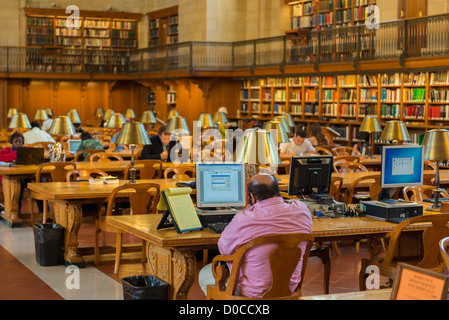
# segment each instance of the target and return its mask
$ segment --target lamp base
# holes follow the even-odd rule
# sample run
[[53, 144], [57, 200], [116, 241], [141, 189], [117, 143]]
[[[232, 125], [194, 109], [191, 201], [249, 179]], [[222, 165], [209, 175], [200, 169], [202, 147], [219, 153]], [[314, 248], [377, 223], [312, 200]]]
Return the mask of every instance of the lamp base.
[[439, 204], [440, 205], [436, 206], [435, 205], [426, 209], [425, 210], [425, 211], [432, 212], [441, 212], [441, 205]]

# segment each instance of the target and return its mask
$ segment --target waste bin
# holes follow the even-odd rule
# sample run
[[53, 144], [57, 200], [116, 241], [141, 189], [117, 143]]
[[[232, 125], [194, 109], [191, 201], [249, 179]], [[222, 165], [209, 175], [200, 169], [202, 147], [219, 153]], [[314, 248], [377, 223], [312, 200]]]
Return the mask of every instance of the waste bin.
[[123, 287], [123, 292], [124, 300], [166, 300], [168, 291], [168, 283], [155, 276], [151, 275], [138, 275], [124, 278], [121, 280]]
[[61, 264], [62, 262], [64, 227], [57, 224], [33, 224], [33, 230], [35, 242], [35, 248], [36, 260], [39, 265], [44, 266], [53, 266]]

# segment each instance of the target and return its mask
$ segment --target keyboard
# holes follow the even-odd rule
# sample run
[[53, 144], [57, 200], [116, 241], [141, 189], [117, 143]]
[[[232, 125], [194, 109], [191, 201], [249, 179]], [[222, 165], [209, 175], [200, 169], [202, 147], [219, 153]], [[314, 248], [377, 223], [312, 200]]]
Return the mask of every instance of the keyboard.
[[388, 222], [393, 223], [394, 223], [398, 224], [404, 221], [405, 220], [410, 219], [409, 217], [405, 218], [407, 217], [392, 217], [385, 220]]
[[218, 222], [216, 223], [212, 223], [208, 224], [208, 227], [214, 231], [216, 233], [222, 233], [229, 223], [230, 222]]

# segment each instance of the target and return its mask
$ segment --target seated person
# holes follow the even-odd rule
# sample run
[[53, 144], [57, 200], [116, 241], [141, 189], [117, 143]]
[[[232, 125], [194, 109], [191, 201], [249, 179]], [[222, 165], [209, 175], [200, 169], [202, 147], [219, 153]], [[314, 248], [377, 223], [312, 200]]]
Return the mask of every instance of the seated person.
[[[77, 150], [77, 152], [84, 150], [95, 149], [100, 150], [104, 150], [103, 144], [102, 143], [98, 141], [93, 139], [92, 135], [89, 132], [85, 131], [81, 133], [81, 139], [82, 141], [80, 145]], [[87, 157], [90, 155], [86, 152], [84, 155], [84, 161], [87, 161]]]
[[310, 142], [314, 147], [324, 145], [329, 145], [329, 142], [327, 137], [323, 134], [320, 124], [316, 123], [313, 123], [310, 128], [311, 132]]
[[171, 134], [165, 132], [166, 126], [161, 126], [158, 130], [158, 135], [150, 137], [151, 145], [145, 145], [141, 153], [140, 158], [142, 160], [161, 160], [165, 162], [171, 162], [170, 156], [170, 152], [172, 148], [176, 145], [176, 141], [170, 141]]
[[43, 122], [42, 124], [42, 128], [41, 128], [42, 130], [47, 131], [51, 128], [52, 125], [54, 120], [53, 121], [52, 115], [48, 115], [48, 119]]
[[316, 154], [316, 151], [308, 139], [306, 139], [306, 132], [303, 130], [296, 130], [295, 137], [291, 139], [290, 143], [280, 143], [280, 156], [281, 160], [290, 160], [292, 156], [305, 156], [309, 155]]
[[[243, 211], [236, 214], [230, 223], [221, 234], [218, 244], [220, 255], [232, 255], [242, 245], [257, 237], [274, 234], [307, 233], [312, 233], [312, 217], [309, 209], [304, 203], [298, 200], [286, 203], [280, 195], [278, 182], [273, 176], [266, 174], [259, 174], [250, 179], [248, 186], [249, 206]], [[237, 290], [240, 295], [252, 298], [259, 298], [271, 287], [271, 273], [269, 261], [269, 255], [273, 249], [273, 245], [269, 244], [250, 249], [247, 253], [241, 268], [241, 272]], [[208, 285], [215, 285], [210, 263], [199, 272], [199, 285], [206, 294]], [[301, 279], [302, 257], [290, 279], [290, 290], [295, 290]], [[303, 253], [305, 248], [305, 243], [300, 243]], [[227, 264], [230, 269], [233, 265]]]
[[32, 129], [24, 133], [25, 144], [32, 144], [40, 142], [56, 143], [52, 136], [45, 131], [40, 129], [40, 125], [38, 122], [34, 121], [30, 124]]
[[[24, 143], [24, 136], [19, 132], [14, 132], [11, 136], [9, 142], [11, 145], [11, 147], [6, 147], [1, 150], [0, 151], [0, 161], [5, 162], [12, 162], [16, 160], [17, 152], [15, 151], [19, 148], [23, 147]], [[1, 175], [0, 177], [0, 182], [1, 180]]]

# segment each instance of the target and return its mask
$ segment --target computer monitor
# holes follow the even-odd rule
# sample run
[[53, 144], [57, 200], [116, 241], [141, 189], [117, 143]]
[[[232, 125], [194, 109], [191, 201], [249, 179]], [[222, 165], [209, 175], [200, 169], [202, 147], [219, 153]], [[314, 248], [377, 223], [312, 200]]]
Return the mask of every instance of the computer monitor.
[[290, 170], [290, 174], [288, 190], [288, 195], [321, 195], [328, 194], [330, 190], [331, 176], [333, 169], [333, 156], [293, 156], [291, 159]]
[[240, 163], [214, 163], [210, 164], [200, 163], [196, 163], [196, 191], [197, 207], [202, 209], [231, 208], [239, 208], [245, 206], [245, 173], [244, 164]]
[[68, 140], [69, 153], [74, 154], [72, 153], [76, 153], [78, 149], [82, 142], [82, 140], [78, 140], [80, 139], [76, 140]]
[[424, 146], [414, 145], [402, 145], [398, 146], [384, 146], [382, 152], [381, 183], [381, 188], [395, 188], [407, 186], [416, 186], [423, 185], [424, 155]]

